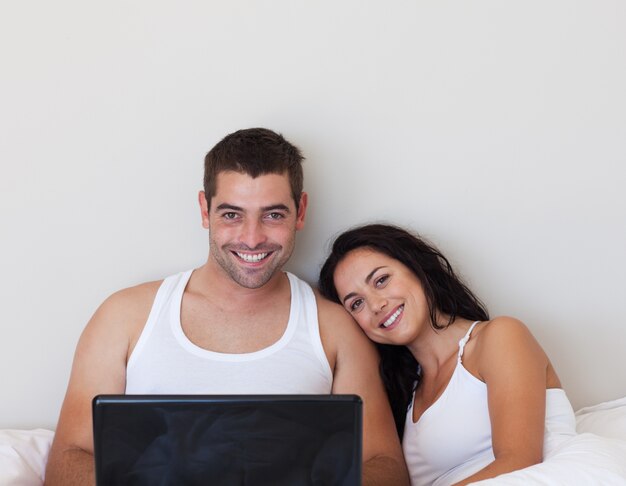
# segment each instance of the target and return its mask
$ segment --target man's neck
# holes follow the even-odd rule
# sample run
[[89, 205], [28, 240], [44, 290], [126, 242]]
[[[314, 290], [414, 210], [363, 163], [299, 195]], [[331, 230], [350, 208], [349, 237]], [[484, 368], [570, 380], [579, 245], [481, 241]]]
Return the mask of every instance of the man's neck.
[[233, 305], [247, 306], [259, 302], [266, 302], [274, 299], [288, 288], [288, 278], [285, 272], [281, 271], [276, 272], [267, 283], [258, 288], [246, 288], [235, 281], [219, 266], [210, 260], [201, 267], [194, 271], [188, 285], [188, 289], [211, 299], [219, 299], [223, 302], [229, 302]]

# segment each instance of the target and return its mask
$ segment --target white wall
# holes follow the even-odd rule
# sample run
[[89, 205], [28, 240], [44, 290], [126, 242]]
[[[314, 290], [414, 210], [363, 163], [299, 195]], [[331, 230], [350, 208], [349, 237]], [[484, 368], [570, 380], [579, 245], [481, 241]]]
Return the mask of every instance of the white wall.
[[0, 302], [0, 427], [54, 427], [69, 374], [73, 351], [81, 330], [99, 303], [114, 290], [203, 264], [208, 244], [196, 204], [205, 152], [224, 135], [238, 128], [265, 126], [281, 132], [306, 153], [306, 186], [311, 202], [308, 224], [290, 268], [313, 282], [332, 236], [346, 227], [365, 221], [388, 220], [413, 227], [440, 245], [495, 314], [507, 313], [524, 319], [549, 353], [576, 408], [625, 395], [626, 291], [626, 240], [624, 174], [626, 152], [626, 4], [620, 0], [502, 1], [253, 1], [111, 1], [105, 2], [24, 0], [0, 5]]

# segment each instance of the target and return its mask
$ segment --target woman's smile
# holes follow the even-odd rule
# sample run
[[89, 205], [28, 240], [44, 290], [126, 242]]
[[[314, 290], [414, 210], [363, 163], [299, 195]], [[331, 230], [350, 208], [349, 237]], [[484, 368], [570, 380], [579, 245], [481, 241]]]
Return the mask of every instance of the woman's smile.
[[379, 326], [384, 329], [389, 330], [393, 329], [400, 321], [402, 317], [404, 309], [404, 304], [399, 306], [389, 315], [386, 318]]

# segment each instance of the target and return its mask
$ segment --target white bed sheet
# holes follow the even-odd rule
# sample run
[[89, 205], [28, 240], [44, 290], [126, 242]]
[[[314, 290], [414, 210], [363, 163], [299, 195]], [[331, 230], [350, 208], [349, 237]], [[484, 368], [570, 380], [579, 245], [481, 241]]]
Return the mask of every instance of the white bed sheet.
[[626, 396], [619, 399], [584, 408], [576, 412], [576, 426], [578, 434], [558, 447], [540, 464], [494, 478], [473, 483], [482, 486], [523, 486], [527, 485], [540, 486], [590, 486], [594, 485], [611, 486], [626, 485]]
[[534, 485], [557, 486], [583, 486], [602, 485], [613, 486], [626, 485], [626, 440], [609, 438], [589, 433], [583, 433], [573, 437], [558, 448], [540, 464], [490, 479], [476, 482], [472, 484], [483, 486], [517, 486]]
[[42, 429], [26, 430], [18, 430], [6, 429], [0, 431], [0, 486], [40, 486], [43, 482], [46, 461], [54, 433], [49, 430]]
[[[626, 397], [584, 408], [576, 413], [578, 435], [565, 442], [540, 464], [491, 479], [473, 483], [482, 486], [524, 486], [528, 485], [541, 486], [590, 486], [594, 485], [611, 486], [626, 485]], [[0, 486], [42, 486], [46, 461], [54, 433], [44, 429], [24, 430], [6, 429], [0, 431]]]

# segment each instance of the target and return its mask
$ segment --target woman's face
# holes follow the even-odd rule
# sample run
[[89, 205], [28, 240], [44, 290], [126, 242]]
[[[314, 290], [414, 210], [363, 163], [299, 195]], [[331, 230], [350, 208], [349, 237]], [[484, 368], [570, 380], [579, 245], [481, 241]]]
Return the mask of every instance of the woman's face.
[[334, 275], [334, 282], [340, 301], [371, 340], [383, 344], [408, 345], [414, 341], [424, 329], [430, 328], [430, 319], [428, 305], [420, 282], [410, 269], [398, 261], [384, 254], [368, 248], [361, 248], [350, 251], [337, 266]]

